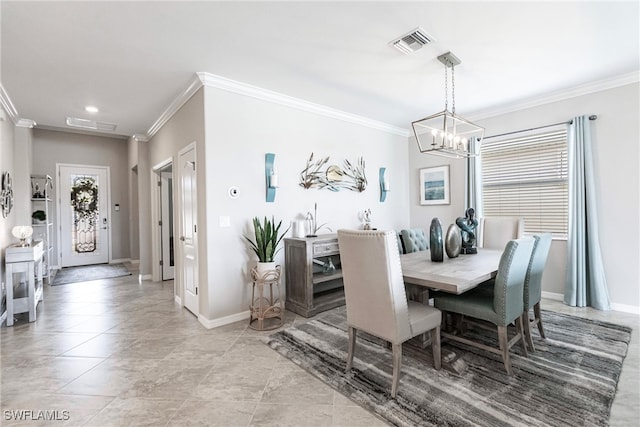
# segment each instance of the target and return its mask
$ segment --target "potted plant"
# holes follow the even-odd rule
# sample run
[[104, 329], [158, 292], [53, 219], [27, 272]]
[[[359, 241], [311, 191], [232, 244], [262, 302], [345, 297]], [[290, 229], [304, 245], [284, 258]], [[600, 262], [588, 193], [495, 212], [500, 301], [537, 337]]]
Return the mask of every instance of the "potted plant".
[[38, 224], [45, 223], [46, 219], [46, 215], [45, 211], [41, 210], [37, 210], [32, 213], [32, 220], [34, 224]]
[[254, 241], [245, 235], [244, 237], [249, 243], [252, 249], [258, 257], [259, 261], [257, 267], [259, 275], [268, 270], [275, 270], [274, 256], [278, 251], [277, 247], [289, 229], [279, 233], [282, 224], [282, 220], [276, 225], [274, 218], [269, 220], [266, 216], [262, 224], [258, 218], [254, 217], [253, 221], [254, 237]]

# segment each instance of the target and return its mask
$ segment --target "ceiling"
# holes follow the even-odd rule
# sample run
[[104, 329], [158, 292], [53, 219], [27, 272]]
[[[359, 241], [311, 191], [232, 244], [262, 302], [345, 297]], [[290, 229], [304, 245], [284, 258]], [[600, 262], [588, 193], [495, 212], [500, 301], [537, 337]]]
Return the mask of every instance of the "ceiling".
[[[138, 2], [120, 1], [98, 2], [29, 2], [1, 1], [1, 82], [21, 118], [33, 119], [41, 127], [64, 128], [67, 116], [118, 124], [114, 135], [144, 134], [193, 79], [195, 72], [206, 72], [408, 129], [412, 121], [444, 109], [444, 67], [435, 57], [450, 50], [463, 61], [455, 70], [457, 111], [463, 115], [507, 105], [594, 82], [638, 74], [640, 47], [640, 2], [488, 2], [484, 1], [362, 2], [211, 2]], [[411, 55], [405, 55], [387, 45], [391, 40], [420, 26], [436, 40]], [[84, 111], [85, 105], [95, 105], [101, 110], [94, 115]]]

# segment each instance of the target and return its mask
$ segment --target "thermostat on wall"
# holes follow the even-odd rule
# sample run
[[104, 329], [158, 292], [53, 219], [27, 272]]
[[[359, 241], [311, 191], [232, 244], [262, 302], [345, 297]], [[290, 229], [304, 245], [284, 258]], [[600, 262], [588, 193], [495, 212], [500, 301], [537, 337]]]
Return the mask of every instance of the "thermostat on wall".
[[237, 187], [233, 187], [233, 186], [229, 188], [228, 193], [229, 197], [234, 199], [239, 197], [239, 190]]

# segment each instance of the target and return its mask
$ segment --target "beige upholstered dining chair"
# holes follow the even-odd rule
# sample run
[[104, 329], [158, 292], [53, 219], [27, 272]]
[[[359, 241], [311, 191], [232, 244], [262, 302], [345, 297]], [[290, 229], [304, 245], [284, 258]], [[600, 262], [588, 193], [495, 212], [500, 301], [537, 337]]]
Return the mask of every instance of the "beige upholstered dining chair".
[[433, 361], [435, 369], [441, 369], [440, 334], [441, 312], [433, 307], [413, 301], [407, 301], [395, 231], [337, 230], [340, 249], [345, 294], [349, 340], [346, 372], [351, 369], [355, 351], [357, 330], [363, 331], [391, 343], [393, 356], [393, 372], [391, 395], [394, 399], [397, 393], [402, 361], [402, 343], [425, 332], [431, 331]]
[[419, 228], [413, 228], [411, 229], [405, 229], [401, 230], [401, 234], [402, 242], [404, 245], [404, 253], [411, 253], [420, 251], [424, 251], [428, 249], [428, 242], [423, 229]]
[[[443, 333], [445, 337], [501, 355], [508, 374], [512, 374], [512, 370], [510, 358], [510, 349], [516, 342], [521, 341], [523, 350], [526, 356], [527, 352], [523, 330], [524, 284], [534, 244], [534, 240], [530, 238], [524, 238], [509, 241], [506, 245], [500, 260], [498, 271], [493, 284], [493, 292], [488, 292], [482, 288], [477, 288], [466, 292], [460, 295], [440, 293], [434, 298], [434, 305], [444, 312], [457, 313], [463, 320], [465, 316], [487, 322], [496, 326], [498, 334], [499, 350], [495, 348], [459, 335]], [[517, 330], [515, 336], [509, 339], [508, 334], [508, 325], [515, 321]], [[459, 322], [461, 327], [464, 322]], [[462, 333], [462, 328], [457, 332]]]
[[541, 338], [545, 338], [542, 322], [540, 315], [541, 287], [542, 277], [552, 241], [552, 236], [549, 232], [538, 236], [534, 236], [535, 242], [532, 254], [528, 268], [524, 286], [524, 304], [523, 323], [525, 335], [530, 349], [535, 350], [532, 337], [529, 316], [529, 312], [533, 307], [534, 315], [533, 323], [537, 324]]
[[498, 217], [485, 217], [480, 219], [478, 247], [489, 249], [503, 250], [508, 241], [521, 238], [524, 232], [524, 219], [520, 218]]

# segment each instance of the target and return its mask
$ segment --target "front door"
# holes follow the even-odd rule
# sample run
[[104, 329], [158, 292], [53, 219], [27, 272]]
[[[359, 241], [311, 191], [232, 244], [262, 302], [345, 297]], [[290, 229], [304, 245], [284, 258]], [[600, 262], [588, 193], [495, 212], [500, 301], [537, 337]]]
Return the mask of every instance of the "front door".
[[104, 263], [109, 262], [109, 167], [104, 167], [73, 165], [59, 165], [58, 193], [59, 215], [58, 221], [60, 234], [60, 244], [59, 248], [60, 264], [63, 267]]
[[180, 243], [182, 248], [181, 279], [183, 283], [184, 295], [184, 306], [197, 316], [199, 312], [198, 291], [198, 260], [197, 253], [198, 249], [197, 230], [197, 190], [195, 154], [195, 146], [191, 145], [186, 150], [179, 152], [178, 170], [180, 182], [181, 211], [180, 220]]

